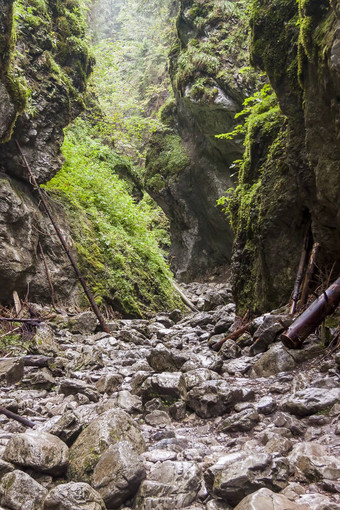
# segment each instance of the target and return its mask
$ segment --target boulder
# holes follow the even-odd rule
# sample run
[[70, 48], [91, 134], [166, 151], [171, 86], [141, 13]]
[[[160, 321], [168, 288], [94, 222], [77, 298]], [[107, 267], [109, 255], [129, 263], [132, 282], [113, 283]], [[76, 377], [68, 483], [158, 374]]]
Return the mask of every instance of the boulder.
[[43, 510], [105, 510], [106, 508], [104, 503], [99, 493], [94, 490], [91, 486], [85, 483], [78, 483], [70, 482], [72, 483], [62, 484], [57, 486], [49, 492], [44, 501]]
[[124, 411], [116, 409], [112, 409], [100, 415], [97, 419], [93, 420], [83, 432], [79, 436], [70, 449], [70, 465], [68, 473], [68, 478], [73, 481], [80, 481], [89, 482], [94, 469], [100, 457], [108, 447], [121, 441], [127, 441], [137, 453], [142, 453], [145, 449], [145, 443], [139, 428], [129, 415]]
[[289, 371], [294, 369], [296, 365], [295, 359], [294, 358], [288, 349], [285, 348], [282, 343], [277, 343], [270, 347], [270, 349], [266, 352], [256, 361], [251, 370], [250, 374], [252, 378], [262, 377], [266, 377], [266, 378], [284, 371]]
[[186, 398], [186, 390], [185, 381], [182, 373], [178, 372], [165, 372], [160, 374], [156, 374], [147, 378], [139, 389], [137, 390], [139, 395], [142, 395], [143, 403], [156, 397], [166, 400], [171, 403], [181, 398]]
[[110, 446], [100, 458], [94, 470], [92, 482], [93, 487], [99, 492], [108, 508], [117, 508], [127, 500], [134, 496], [146, 475], [144, 466], [140, 456], [135, 451], [128, 442], [122, 441]]
[[237, 358], [241, 356], [241, 349], [237, 344], [236, 342], [230, 339], [229, 339], [224, 342], [224, 343], [219, 351], [223, 358], [227, 360]]
[[188, 407], [195, 411], [198, 416], [202, 418], [208, 418], [222, 415], [231, 410], [236, 403], [242, 400], [243, 395], [241, 389], [237, 388], [232, 388], [223, 380], [214, 380], [210, 381], [207, 381], [189, 391], [186, 400]]
[[162, 347], [160, 348], [152, 349], [150, 353], [147, 357], [147, 360], [150, 366], [157, 372], [178, 372], [182, 366], [187, 360], [187, 358], [179, 354], [175, 354], [169, 350]]
[[284, 402], [283, 407], [284, 410], [297, 416], [303, 417], [317, 413], [317, 412], [326, 410], [340, 401], [340, 389], [336, 388], [331, 389], [323, 388], [315, 388], [311, 387], [297, 392], [294, 394]]
[[309, 506], [301, 505], [293, 502], [283, 495], [281, 494], [277, 494], [266, 488], [263, 488], [245, 497], [239, 504], [238, 504], [234, 510], [308, 510], [311, 508]]
[[8, 442], [4, 454], [4, 459], [16, 465], [32, 468], [37, 471], [57, 476], [63, 474], [67, 468], [69, 460], [69, 450], [66, 444], [57, 437], [49, 433], [35, 430], [30, 430], [20, 434], [16, 434], [11, 437]]
[[47, 492], [47, 490], [27, 474], [22, 471], [16, 470], [5, 475], [1, 480], [0, 485], [1, 503], [3, 506], [12, 510], [36, 510], [41, 508], [42, 502]]
[[71, 333], [78, 334], [84, 334], [82, 335], [94, 333], [97, 325], [97, 320], [96, 316], [93, 312], [89, 311], [85, 311], [69, 319], [68, 324], [68, 328]]
[[59, 389], [59, 393], [63, 394], [66, 396], [72, 395], [76, 395], [79, 393], [84, 395], [88, 397], [90, 401], [95, 402], [99, 401], [99, 395], [96, 389], [90, 386], [84, 382], [79, 380], [73, 379], [64, 379], [61, 383]]
[[253, 356], [266, 351], [268, 347], [274, 342], [278, 335], [284, 331], [292, 322], [292, 318], [288, 317], [284, 315], [266, 315], [263, 321], [256, 330], [253, 336], [253, 343], [250, 349], [250, 354]]
[[200, 368], [192, 370], [185, 372], [184, 376], [187, 390], [191, 390], [192, 388], [201, 384], [206, 381], [220, 379], [217, 373], [213, 371], [206, 368]]
[[123, 380], [123, 378], [120, 374], [116, 374], [108, 373], [100, 377], [100, 378], [96, 383], [96, 388], [99, 393], [106, 393], [109, 395], [116, 391], [120, 386]]
[[232, 506], [236, 506], [245, 496], [250, 494], [261, 488], [268, 488], [275, 491], [281, 490], [287, 485], [288, 477], [288, 460], [281, 458], [274, 458], [270, 455], [262, 453], [255, 453], [245, 452], [233, 453], [220, 458], [218, 462], [209, 468], [205, 473], [205, 480], [208, 491], [212, 496], [219, 497]]
[[257, 424], [260, 420], [260, 416], [256, 410], [249, 408], [251, 409], [246, 409], [238, 413], [232, 415], [220, 422], [217, 428], [217, 431], [226, 433], [229, 432], [244, 432], [252, 430]]
[[13, 358], [6, 359], [0, 359], [0, 386], [12, 385], [18, 382], [22, 379], [24, 371], [24, 364], [21, 359]]
[[146, 480], [142, 482], [136, 497], [134, 508], [136, 510], [171, 510], [183, 508], [188, 506], [195, 500], [201, 485], [201, 470], [197, 463], [193, 462], [165, 461], [155, 467], [149, 474]]
[[69, 410], [61, 416], [57, 416], [53, 418], [48, 422], [43, 425], [43, 430], [58, 437], [69, 446], [72, 444], [79, 435], [82, 429], [82, 425], [77, 417], [73, 411]]
[[41, 324], [38, 328], [30, 344], [30, 351], [34, 354], [39, 354], [49, 356], [56, 356], [59, 351], [58, 345], [55, 340], [53, 330], [49, 325], [45, 324]]
[[291, 470], [296, 475], [302, 474], [304, 479], [310, 482], [317, 482], [324, 479], [336, 481], [340, 479], [340, 460], [336, 457], [331, 455], [327, 447], [316, 443], [305, 442], [295, 445], [289, 457], [289, 459]]

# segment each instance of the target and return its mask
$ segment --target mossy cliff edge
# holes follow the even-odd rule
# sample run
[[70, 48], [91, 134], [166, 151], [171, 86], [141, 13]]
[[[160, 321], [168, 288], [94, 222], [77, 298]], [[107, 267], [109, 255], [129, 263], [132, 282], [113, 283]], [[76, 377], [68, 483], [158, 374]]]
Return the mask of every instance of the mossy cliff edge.
[[293, 288], [307, 223], [311, 219], [313, 240], [321, 245], [318, 265], [327, 271], [333, 264], [340, 265], [340, 151], [339, 142], [340, 52], [340, 16], [338, 3], [326, 0], [253, 0], [251, 11], [251, 60], [253, 65], [266, 72], [278, 98], [262, 104], [263, 112], [255, 108], [249, 119], [245, 156], [240, 166], [238, 186], [229, 203], [229, 210], [236, 235], [233, 258], [234, 290], [240, 310], [266, 311], [287, 301]]
[[175, 97], [163, 106], [161, 118], [166, 127], [154, 134], [146, 160], [145, 186], [170, 219], [171, 243], [170, 253], [173, 269], [180, 280], [188, 281], [218, 266], [230, 262], [233, 236], [230, 227], [216, 204], [223, 191], [234, 183], [231, 175], [234, 171], [230, 166], [234, 160], [241, 157], [243, 149], [240, 139], [227, 142], [214, 138], [216, 134], [232, 130], [237, 123], [233, 117], [242, 107], [242, 102], [254, 89], [257, 77], [248, 67], [247, 21], [245, 12], [246, 2], [223, 2], [219, 0], [204, 1], [181, 0], [177, 22], [177, 40], [170, 53], [170, 74]]

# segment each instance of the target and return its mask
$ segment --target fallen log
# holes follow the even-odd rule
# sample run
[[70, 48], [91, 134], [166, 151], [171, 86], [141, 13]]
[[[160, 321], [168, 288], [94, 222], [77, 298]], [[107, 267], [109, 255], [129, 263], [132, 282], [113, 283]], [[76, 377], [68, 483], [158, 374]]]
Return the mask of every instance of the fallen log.
[[1, 317], [0, 320], [0, 321], [9, 322], [16, 322], [25, 324], [29, 324], [34, 326], [38, 326], [39, 325], [47, 319], [31, 318], [22, 319], [18, 318], [5, 318]]
[[236, 341], [240, 336], [248, 330], [251, 324], [251, 322], [249, 322], [243, 326], [227, 336], [215, 344], [210, 347], [215, 351], [219, 351], [223, 344], [229, 339]]
[[340, 303], [340, 278], [338, 278], [324, 293], [306, 309], [280, 337], [284, 345], [288, 348], [294, 349], [301, 348], [304, 341], [323, 321], [328, 315], [332, 314]]
[[31, 428], [35, 427], [35, 424], [29, 420], [21, 416], [14, 413], [3, 407], [0, 407], [0, 414], [3, 414], [9, 418], [19, 422], [20, 423], [26, 426]]
[[183, 292], [175, 282], [169, 278], [169, 281], [174, 288], [177, 292], [181, 298], [184, 304], [190, 309], [195, 312], [197, 312], [199, 311], [195, 306]]

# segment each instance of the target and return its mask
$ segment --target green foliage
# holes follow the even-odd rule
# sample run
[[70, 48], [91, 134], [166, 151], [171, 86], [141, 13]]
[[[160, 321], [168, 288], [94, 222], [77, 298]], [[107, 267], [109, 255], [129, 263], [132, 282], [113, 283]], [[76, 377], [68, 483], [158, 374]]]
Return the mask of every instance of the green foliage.
[[145, 187], [151, 191], [158, 191], [165, 187], [170, 178], [178, 175], [191, 163], [183, 145], [182, 139], [176, 134], [169, 129], [155, 133], [150, 143], [145, 168]]
[[99, 304], [107, 302], [126, 315], [135, 316], [144, 316], [153, 312], [178, 306], [179, 303], [169, 281], [171, 275], [158, 244], [159, 239], [165, 235], [164, 220], [158, 221], [155, 210], [148, 197], [137, 204], [128, 193], [128, 186], [116, 174], [116, 169], [123, 165], [130, 166], [129, 162], [114, 152], [99, 139], [93, 137], [89, 126], [83, 119], [78, 119], [72, 128], [68, 128], [63, 148], [65, 163], [62, 169], [47, 185], [47, 189], [55, 192], [64, 205], [70, 222], [78, 253], [80, 266], [95, 295]]

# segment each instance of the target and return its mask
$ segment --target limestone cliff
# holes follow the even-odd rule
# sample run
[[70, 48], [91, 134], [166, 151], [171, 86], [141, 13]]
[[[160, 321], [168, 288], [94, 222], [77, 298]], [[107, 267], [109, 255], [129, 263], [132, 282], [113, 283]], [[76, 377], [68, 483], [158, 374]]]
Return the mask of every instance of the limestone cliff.
[[[83, 108], [82, 96], [91, 65], [88, 49], [84, 41], [85, 23], [77, 0], [62, 2], [55, 0], [0, 0], [0, 7], [0, 174], [0, 255], [2, 261], [0, 271], [1, 302], [9, 302], [13, 290], [17, 290], [22, 298], [28, 292], [30, 299], [50, 300], [48, 284], [42, 260], [38, 253], [38, 244], [40, 240], [55, 283], [56, 291], [63, 298], [71, 298], [75, 285], [60, 248], [43, 215], [37, 207], [37, 197], [27, 180], [27, 174], [18, 154], [15, 141], [19, 142], [40, 183], [44, 183], [54, 175], [61, 167], [60, 147], [63, 140], [63, 129]], [[56, 210], [59, 223], [68, 237], [67, 225], [61, 211]]]
[[236, 234], [234, 257], [235, 292], [239, 308], [264, 311], [284, 303], [288, 300], [293, 287], [307, 222], [311, 218], [313, 241], [322, 244], [318, 265], [327, 275], [334, 263], [333, 276], [339, 265], [340, 255], [339, 101], [340, 93], [340, 15], [338, 3], [331, 1], [255, 0], [251, 15], [251, 58], [254, 65], [266, 72], [277, 95], [279, 107], [273, 98], [266, 112], [254, 117], [248, 135], [245, 159], [241, 167], [239, 187], [231, 202], [231, 215]]
[[214, 135], [232, 130], [236, 123], [234, 116], [241, 108], [244, 98], [252, 92], [256, 78], [249, 69], [239, 70], [248, 65], [247, 40], [247, 23], [244, 2], [233, 2], [181, 0], [177, 23], [178, 39], [170, 54], [170, 72], [175, 98], [164, 106], [161, 119], [168, 127], [156, 133], [151, 142], [146, 164], [145, 184], [149, 192], [169, 216], [172, 242], [170, 253], [173, 268], [178, 278], [187, 281], [215, 267], [230, 262], [233, 235], [226, 219], [216, 205], [216, 201], [233, 183], [230, 166], [234, 160], [241, 157], [243, 150], [240, 140], [226, 142], [216, 139]]

